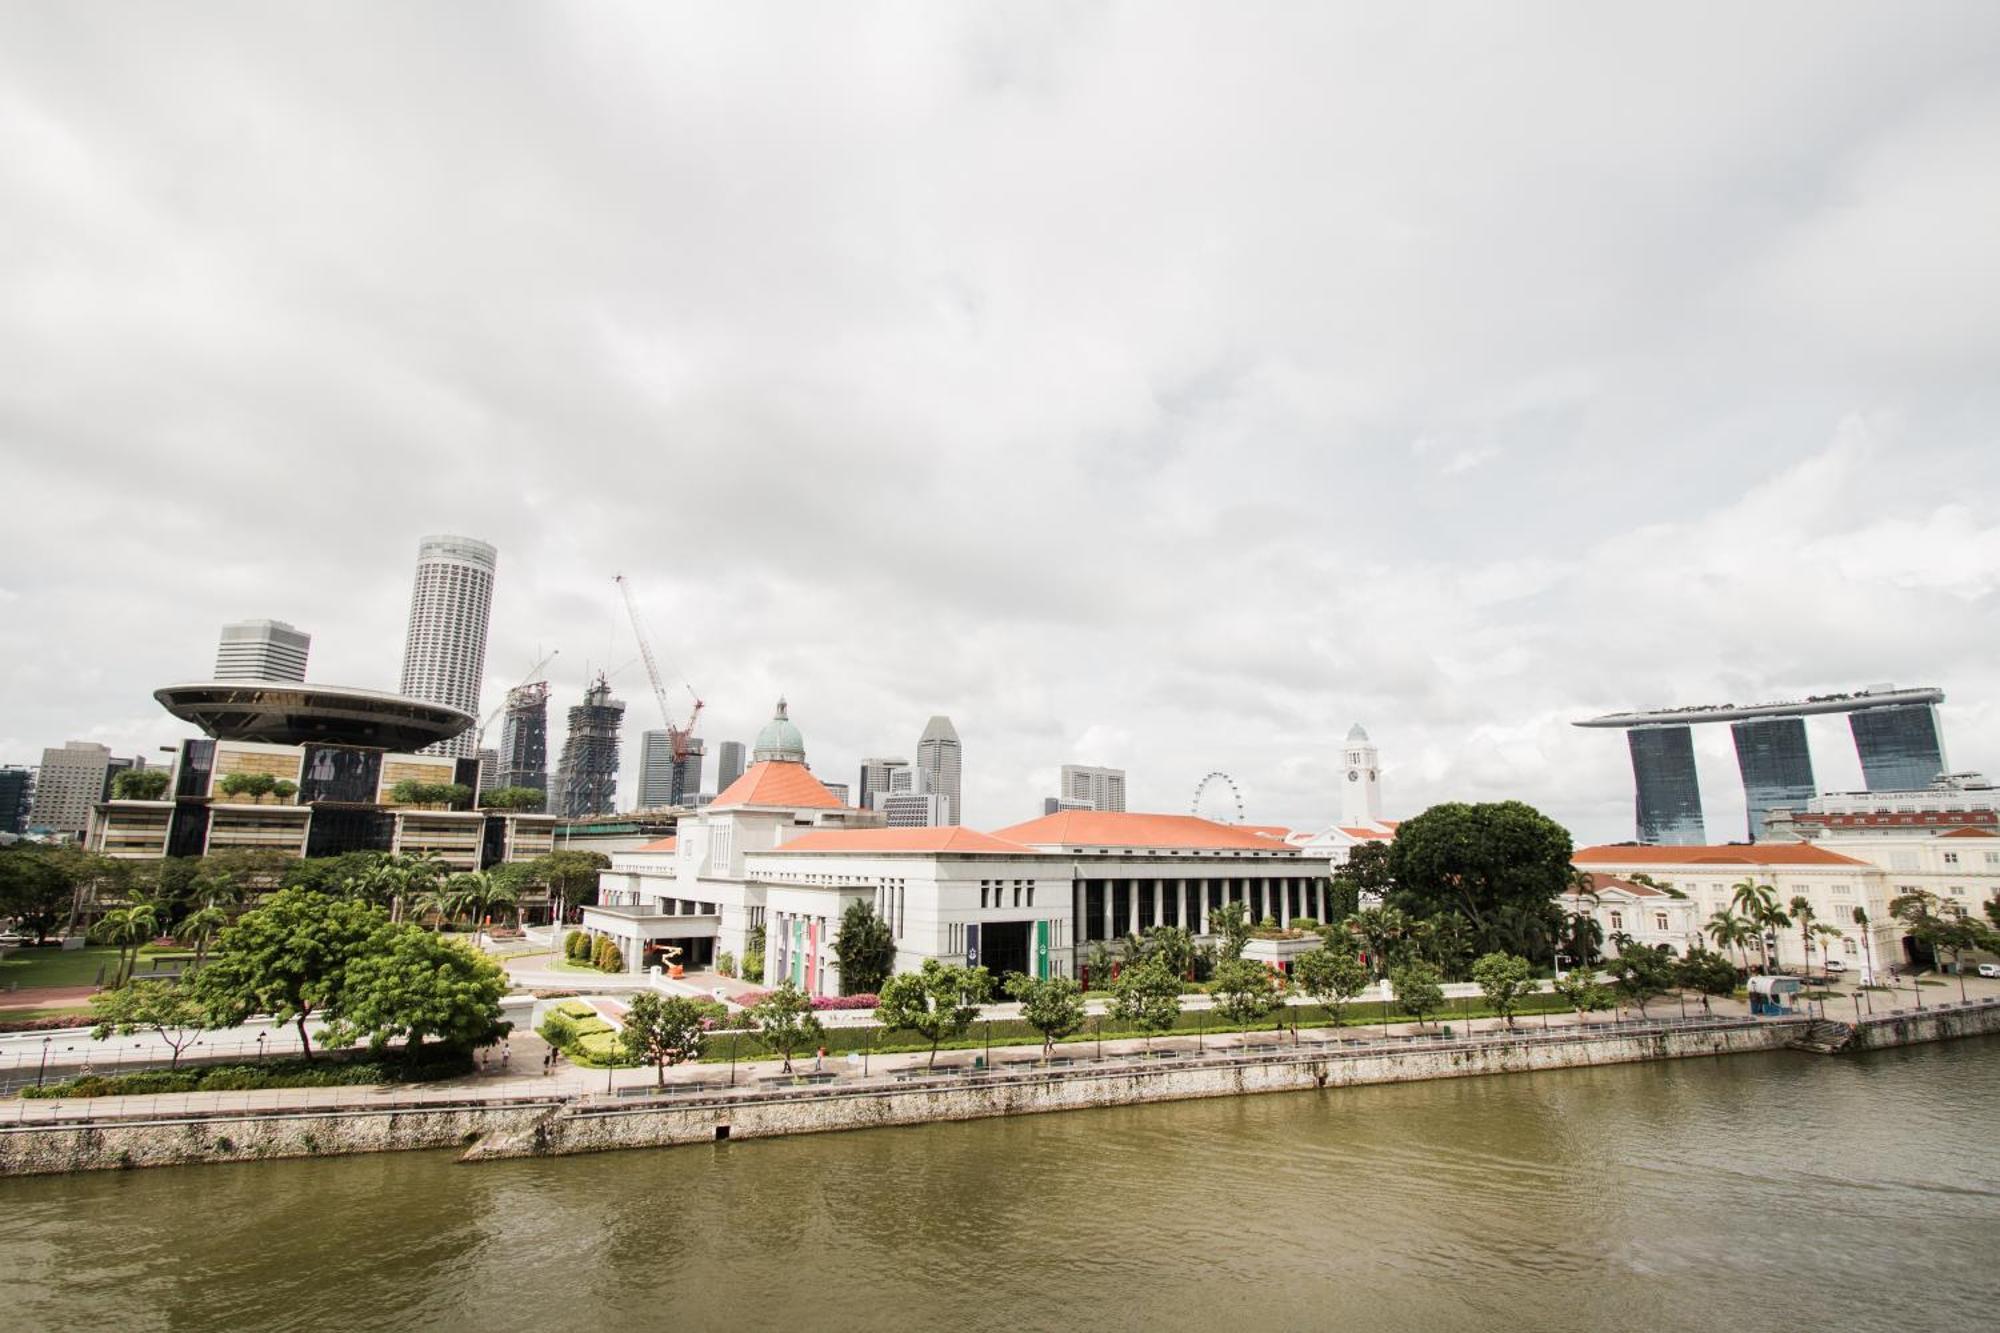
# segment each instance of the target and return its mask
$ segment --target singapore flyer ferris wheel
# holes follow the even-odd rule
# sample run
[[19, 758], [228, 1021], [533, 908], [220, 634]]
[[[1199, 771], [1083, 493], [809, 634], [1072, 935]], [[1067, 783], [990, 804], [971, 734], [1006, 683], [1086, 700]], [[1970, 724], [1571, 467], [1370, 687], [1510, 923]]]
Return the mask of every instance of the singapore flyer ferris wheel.
[[[1220, 771], [1211, 771], [1202, 778], [1196, 787], [1191, 805], [1191, 814], [1199, 817], [1216, 818], [1223, 822], [1241, 824], [1245, 822], [1245, 814], [1240, 792], [1233, 780], [1228, 774]], [[1211, 787], [1218, 785], [1227, 793], [1226, 803], [1217, 800], [1211, 804], [1224, 804], [1220, 813], [1203, 816], [1203, 799], [1209, 795]]]

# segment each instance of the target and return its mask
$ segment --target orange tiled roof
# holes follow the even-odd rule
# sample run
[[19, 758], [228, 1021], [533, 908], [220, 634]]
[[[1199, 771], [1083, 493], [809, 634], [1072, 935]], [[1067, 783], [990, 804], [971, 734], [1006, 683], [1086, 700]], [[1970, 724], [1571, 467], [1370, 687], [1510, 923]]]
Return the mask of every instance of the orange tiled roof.
[[636, 850], [643, 852], [660, 853], [668, 853], [676, 850], [678, 840], [676, 834], [645, 844]]
[[1388, 841], [1392, 839], [1392, 834], [1381, 830], [1363, 827], [1341, 826], [1340, 831], [1358, 840], [1369, 841]]
[[784, 843], [775, 850], [779, 852], [845, 853], [904, 852], [1004, 854], [1018, 856], [1034, 855], [1031, 848], [967, 828], [955, 826], [858, 829], [831, 829], [806, 832]]
[[1133, 846], [1209, 850], [1254, 850], [1296, 854], [1296, 848], [1247, 827], [1222, 824], [1194, 816], [1092, 811], [1063, 811], [996, 831], [994, 836], [1033, 847]]
[[1868, 863], [1806, 843], [1770, 843], [1746, 845], [1703, 846], [1613, 845], [1586, 848], [1575, 851], [1571, 862], [1580, 868], [1595, 864], [1630, 865], [1806, 866], [1850, 866], [1867, 867]]
[[1658, 889], [1624, 879], [1617, 876], [1599, 872], [1585, 872], [1595, 891], [1617, 890], [1635, 896], [1668, 896]]
[[844, 806], [803, 764], [790, 761], [765, 761], [754, 764], [716, 798], [708, 808], [718, 810], [749, 806], [791, 808], [839, 809]]
[[1945, 837], [1992, 837], [1996, 836], [1990, 829], [1970, 826], [1960, 826], [1938, 836]]

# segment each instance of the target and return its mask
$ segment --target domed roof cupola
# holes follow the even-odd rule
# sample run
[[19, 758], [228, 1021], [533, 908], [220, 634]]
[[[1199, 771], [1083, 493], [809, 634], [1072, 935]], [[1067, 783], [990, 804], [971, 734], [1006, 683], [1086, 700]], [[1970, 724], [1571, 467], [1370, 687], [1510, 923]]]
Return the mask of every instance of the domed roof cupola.
[[752, 763], [769, 761], [805, 763], [805, 749], [801, 732], [787, 717], [787, 701], [781, 697], [777, 703], [774, 717], [759, 732], [754, 742]]

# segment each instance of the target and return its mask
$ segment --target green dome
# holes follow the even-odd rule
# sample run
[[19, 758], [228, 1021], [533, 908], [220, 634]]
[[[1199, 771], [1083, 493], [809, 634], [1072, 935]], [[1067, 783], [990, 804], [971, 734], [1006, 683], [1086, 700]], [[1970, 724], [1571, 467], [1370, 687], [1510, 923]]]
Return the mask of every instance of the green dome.
[[752, 762], [778, 761], [804, 763], [805, 749], [801, 732], [787, 717], [787, 702], [782, 697], [777, 703], [774, 718], [759, 731], [753, 746]]

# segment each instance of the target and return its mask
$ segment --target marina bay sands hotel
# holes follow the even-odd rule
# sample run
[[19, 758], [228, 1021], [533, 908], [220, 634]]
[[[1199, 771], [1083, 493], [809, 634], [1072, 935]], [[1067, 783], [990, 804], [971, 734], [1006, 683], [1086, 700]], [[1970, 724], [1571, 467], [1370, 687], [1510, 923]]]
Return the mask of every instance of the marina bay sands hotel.
[[1580, 727], [1625, 729], [1636, 782], [1637, 837], [1642, 843], [1696, 845], [1708, 843], [1690, 733], [1693, 725], [1729, 722], [1747, 800], [1749, 840], [1762, 837], [1766, 815], [1775, 808], [1800, 808], [1818, 794], [1803, 718], [1817, 714], [1846, 713], [1869, 793], [1925, 790], [1947, 769], [1935, 708], [1945, 697], [1937, 688], [1899, 689], [1884, 685], [1848, 694], [1809, 697], [1801, 702], [1741, 706], [1719, 705], [1612, 714], [1574, 723]]

